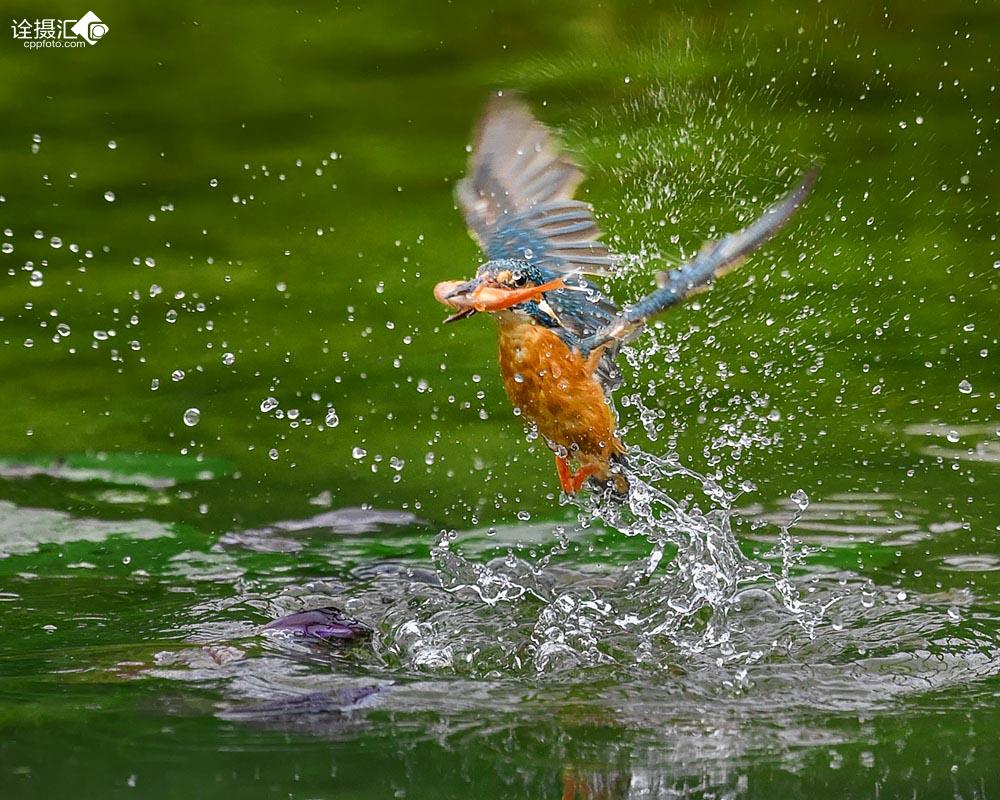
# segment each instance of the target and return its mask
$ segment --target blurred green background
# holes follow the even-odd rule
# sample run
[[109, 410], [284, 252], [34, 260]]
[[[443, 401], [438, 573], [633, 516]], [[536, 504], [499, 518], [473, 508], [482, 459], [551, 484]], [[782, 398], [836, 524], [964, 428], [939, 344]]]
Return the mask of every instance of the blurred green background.
[[[701, 446], [730, 415], [733, 398], [765, 393], [783, 415], [782, 446], [760, 452], [743, 474], [776, 493], [823, 481], [839, 485], [894, 483], [906, 422], [981, 422], [995, 413], [995, 349], [996, 208], [990, 194], [996, 167], [996, 70], [988, 49], [997, 11], [989, 4], [706, 4], [693, 10], [659, 4], [441, 5], [365, 4], [363, 8], [196, 5], [112, 5], [100, 11], [112, 34], [86, 51], [28, 51], [12, 40], [3, 49], [3, 226], [8, 229], [0, 364], [7, 386], [0, 445], [10, 455], [137, 452], [221, 459], [242, 476], [211, 502], [222, 521], [241, 514], [273, 518], [325, 488], [341, 503], [424, 504], [425, 512], [456, 525], [474, 510], [503, 519], [519, 508], [549, 515], [556, 483], [544, 446], [528, 452], [498, 382], [491, 325], [482, 318], [444, 330], [430, 290], [436, 280], [470, 274], [480, 259], [450, 198], [473, 123], [491, 89], [520, 89], [592, 171], [586, 190], [617, 250], [650, 253], [612, 292], [624, 301], [649, 289], [652, 272], [748, 217], [784, 190], [810, 159], [824, 164], [822, 182], [795, 230], [701, 302], [665, 318], [666, 337], [681, 348], [670, 381], [654, 399], [694, 465], [705, 462]], [[258, 409], [268, 396], [301, 413], [297, 428]], [[12, 5], [9, 17], [38, 16], [38, 8]], [[197, 428], [181, 424], [189, 407], [202, 411]], [[318, 431], [331, 404], [341, 424]], [[73, 6], [54, 2], [46, 14], [73, 15]], [[52, 342], [61, 321], [73, 334]], [[974, 396], [958, 393], [960, 381], [970, 380]], [[720, 361], [733, 375], [715, 378]]]
[[[221, 532], [314, 514], [317, 495], [335, 507], [364, 505], [411, 511], [426, 521], [420, 541], [441, 529], [567, 518], [548, 450], [526, 439], [497, 378], [492, 323], [480, 318], [443, 328], [434, 282], [471, 275], [481, 258], [452, 202], [452, 185], [463, 173], [471, 129], [491, 90], [519, 90], [590, 172], [584, 191], [616, 251], [637, 256], [609, 290], [624, 303], [649, 289], [654, 272], [693, 253], [702, 242], [751, 219], [815, 160], [822, 164], [821, 181], [791, 230], [711, 292], [664, 318], [653, 335], [663, 351], [629, 368], [626, 389], [661, 417], [655, 443], [648, 442], [635, 401], [621, 408], [630, 441], [720, 476], [731, 489], [750, 479], [764, 504], [804, 487], [815, 499], [851, 492], [891, 496], [899, 508], [961, 521], [972, 534], [967, 551], [997, 553], [998, 279], [997, 137], [1000, 120], [994, 46], [1000, 27], [996, 3], [724, 2], [284, 3], [105, 3], [92, 9], [110, 28], [106, 39], [88, 48], [31, 50], [0, 33], [0, 196], [0, 381], [0, 454], [7, 479], [37, 467], [43, 474], [0, 481], [0, 498], [15, 505], [3, 530], [19, 531], [19, 508], [43, 508], [106, 520], [141, 519], [172, 526], [175, 540], [132, 543], [127, 552], [151, 570], [182, 548], [208, 548]], [[138, 642], [149, 617], [118, 607], [129, 586], [89, 585], [79, 573], [26, 604], [9, 628], [26, 638], [39, 608], [53, 613], [82, 591], [94, 612], [118, 619], [125, 642]], [[112, 502], [57, 478], [77, 468], [169, 486], [156, 502]], [[46, 646], [9, 640], [5, 674], [47, 676], [14, 686], [18, 698], [57, 691]], [[86, 557], [115, 576], [121, 551], [81, 548], [9, 559], [2, 574], [65, 572], [59, 564]], [[50, 728], [22, 726], [49, 711], [9, 712], [22, 749], [8, 750], [7, 766], [34, 759]], [[5, 4], [5, 19], [76, 18], [87, 9], [62, 0]], [[160, 716], [133, 722], [134, 689], [122, 686], [123, 719], [101, 717], [97, 744], [119, 741], [121, 725], [159, 730]], [[422, 755], [411, 786], [425, 785], [451, 762], [447, 750]], [[188, 721], [191, 749], [180, 762], [220, 745], [214, 731]], [[868, 779], [840, 773], [841, 791], [868, 792]], [[987, 569], [976, 586], [996, 605], [996, 572]], [[559, 784], [552, 774], [529, 772], [531, 792]], [[64, 723], [86, 740], [85, 714], [69, 712]], [[928, 554], [916, 548], [899, 556], [911, 572]], [[912, 722], [915, 737], [936, 730], [933, 715]], [[754, 786], [787, 787], [780, 769]], [[378, 791], [405, 790], [409, 779], [396, 775]], [[948, 765], [926, 785], [945, 792]], [[321, 787], [327, 764], [305, 766]], [[890, 748], [896, 726], [872, 736]], [[489, 762], [492, 744], [467, 756]], [[194, 427], [182, 420], [192, 407], [201, 414]]]

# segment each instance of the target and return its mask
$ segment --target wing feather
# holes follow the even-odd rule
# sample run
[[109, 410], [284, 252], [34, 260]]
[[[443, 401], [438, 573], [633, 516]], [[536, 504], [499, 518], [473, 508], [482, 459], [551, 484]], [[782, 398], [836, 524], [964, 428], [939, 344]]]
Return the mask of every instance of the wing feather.
[[498, 95], [488, 106], [478, 126], [475, 144], [469, 160], [468, 175], [456, 185], [456, 197], [472, 234], [489, 259], [520, 258], [560, 273], [609, 274], [615, 262], [606, 245], [599, 241], [601, 233], [594, 219], [589, 204], [572, 198], [583, 177], [583, 172], [558, 146], [549, 132], [519, 100]]

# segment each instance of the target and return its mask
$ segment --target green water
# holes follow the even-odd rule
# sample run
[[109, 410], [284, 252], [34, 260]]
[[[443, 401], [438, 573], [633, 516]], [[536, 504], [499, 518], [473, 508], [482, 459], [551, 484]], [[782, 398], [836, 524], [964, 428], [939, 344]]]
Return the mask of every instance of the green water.
[[[30, 51], [6, 37], [1, 47], [0, 372], [0, 763], [5, 797], [760, 797], [994, 797], [1000, 794], [1000, 500], [997, 154], [1000, 11], [992, 4], [617, 3], [215, 5], [182, 1], [171, 5], [102, 3], [108, 37], [88, 49]], [[611, 291], [624, 302], [649, 288], [654, 271], [751, 218], [817, 159], [823, 176], [792, 230], [709, 294], [664, 318], [621, 395], [637, 394], [662, 428], [650, 442], [634, 400], [621, 408], [630, 442], [715, 477], [735, 498], [731, 522], [746, 555], [780, 572], [784, 553], [798, 598], [831, 606], [805, 622], [769, 596], [745, 596], [728, 621], [735, 647], [698, 645], [704, 614], [666, 637], [624, 618], [670, 619], [670, 580], [624, 591], [617, 577], [649, 555], [651, 544], [599, 526], [576, 531], [577, 508], [560, 504], [552, 458], [511, 413], [497, 376], [492, 325], [480, 317], [443, 329], [433, 283], [472, 274], [480, 257], [451, 201], [471, 128], [491, 89], [518, 89], [589, 169], [585, 191], [617, 252], [641, 254]], [[343, 650], [262, 635], [259, 625], [295, 609], [339, 605], [376, 629], [372, 642]], [[82, 7], [55, 0], [41, 8], [13, 2], [8, 18], [78, 17]], [[490, 574], [532, 591], [500, 600], [484, 588]], [[441, 530], [455, 531], [456, 567], [431, 550]], [[700, 488], [684, 481], [675, 491], [705, 508]], [[810, 502], [798, 516], [787, 498], [800, 489]]]

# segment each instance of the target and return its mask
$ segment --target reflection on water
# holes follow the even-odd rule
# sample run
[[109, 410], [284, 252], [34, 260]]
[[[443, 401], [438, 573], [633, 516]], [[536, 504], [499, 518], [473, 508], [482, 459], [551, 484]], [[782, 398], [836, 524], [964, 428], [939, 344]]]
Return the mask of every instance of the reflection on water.
[[944, 424], [914, 425], [907, 428], [906, 433], [914, 437], [920, 437], [922, 444], [922, 450], [925, 454], [952, 461], [1000, 463], [1000, 423], [984, 423], [973, 425], [950, 425]]
[[112, 536], [123, 536], [139, 540], [173, 536], [169, 526], [147, 519], [136, 519], [116, 522], [99, 519], [84, 518], [60, 511], [50, 509], [21, 507], [0, 499], [0, 558], [36, 552], [42, 544], [75, 541], [100, 542]]
[[264, 552], [292, 552], [302, 549], [303, 545], [294, 535], [323, 533], [352, 534], [377, 532], [387, 526], [417, 525], [420, 521], [413, 513], [369, 508], [346, 508], [329, 511], [304, 519], [283, 521], [257, 529], [249, 529], [227, 533], [218, 541], [221, 546], [237, 546]]

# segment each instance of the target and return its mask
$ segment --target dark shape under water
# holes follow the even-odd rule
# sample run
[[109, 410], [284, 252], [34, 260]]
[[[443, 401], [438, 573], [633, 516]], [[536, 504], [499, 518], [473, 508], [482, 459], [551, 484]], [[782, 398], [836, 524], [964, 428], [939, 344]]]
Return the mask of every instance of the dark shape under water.
[[377, 685], [365, 685], [340, 688], [334, 691], [316, 692], [248, 705], [229, 708], [219, 714], [225, 719], [266, 719], [275, 720], [285, 718], [293, 718], [311, 715], [323, 715], [344, 713], [352, 710], [369, 697], [379, 693], [384, 688]]
[[257, 729], [287, 732], [295, 731], [333, 739], [349, 739], [355, 737], [368, 724], [362, 710], [368, 705], [369, 698], [376, 697], [387, 687], [376, 685], [360, 685], [337, 688], [330, 691], [316, 692], [290, 697], [284, 697], [249, 705], [241, 705], [222, 710], [218, 715], [222, 719], [243, 724]]
[[319, 639], [345, 642], [360, 640], [371, 636], [373, 630], [363, 623], [346, 615], [340, 610], [334, 607], [322, 607], [314, 609], [292, 613], [271, 622], [264, 626], [265, 630], [276, 630]]

